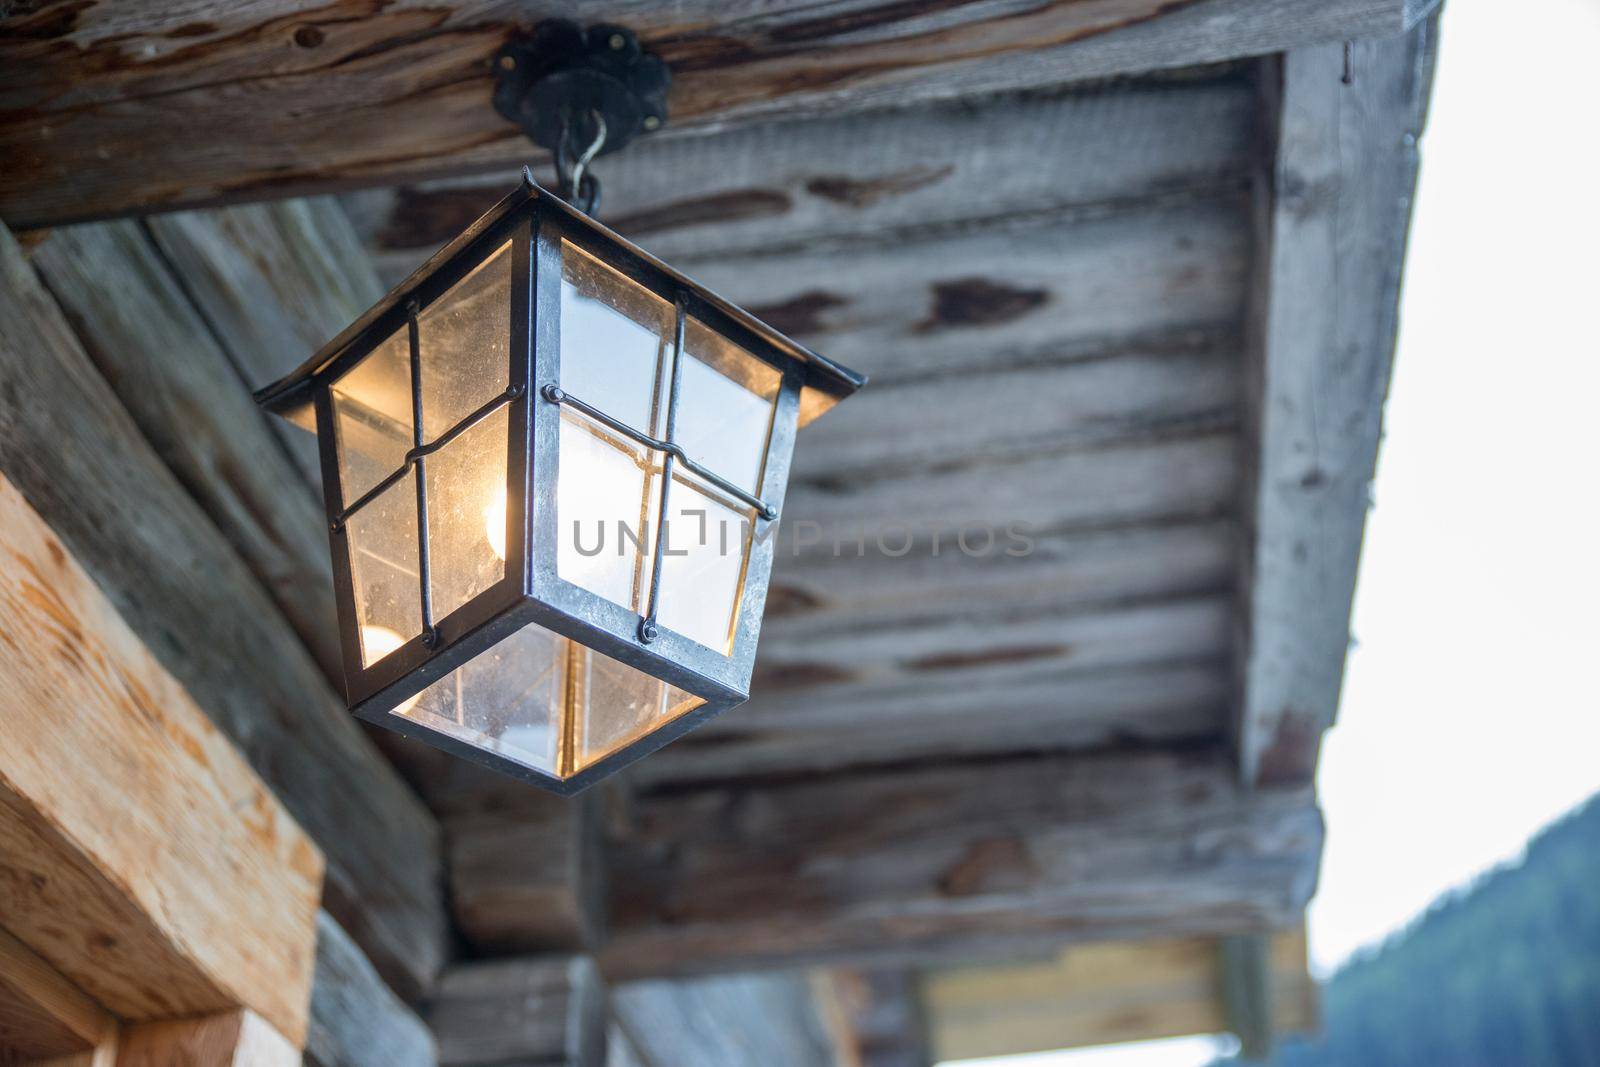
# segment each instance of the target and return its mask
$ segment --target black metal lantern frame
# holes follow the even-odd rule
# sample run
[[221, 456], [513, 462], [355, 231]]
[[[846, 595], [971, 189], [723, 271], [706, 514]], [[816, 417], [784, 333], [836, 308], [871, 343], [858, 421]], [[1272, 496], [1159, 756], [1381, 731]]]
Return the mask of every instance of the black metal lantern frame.
[[[349, 707], [360, 717], [566, 796], [580, 791], [747, 699], [795, 434], [799, 426], [863, 385], [865, 378], [804, 348], [630, 243], [540, 187], [525, 169], [523, 183], [293, 374], [256, 394], [263, 407], [317, 430]], [[703, 702], [564, 778], [547, 773], [392, 712], [434, 683], [528, 625], [536, 625], [692, 695]], [[558, 572], [557, 492], [563, 408], [573, 409], [659, 457], [660, 488], [648, 598], [637, 612], [562, 577]], [[658, 437], [561, 388], [563, 247], [575, 247], [671, 306], [674, 319], [665, 437]], [[429, 458], [503, 411], [507, 412], [505, 574], [491, 586], [439, 618], [430, 599]], [[673, 630], [659, 620], [665, 517], [677, 464], [748, 511], [755, 518], [727, 654]], [[692, 319], [781, 374], [757, 492], [750, 493], [692, 458], [673, 438], [687, 320]], [[418, 321], [431, 305], [509, 244], [510, 256], [507, 387], [444, 430], [425, 436]], [[416, 486], [419, 633], [372, 663], [364, 663], [352, 567], [350, 524], [381, 495], [410, 478]], [[379, 346], [404, 334], [410, 347], [411, 446], [391, 473], [351, 499], [342, 483], [332, 387]]]

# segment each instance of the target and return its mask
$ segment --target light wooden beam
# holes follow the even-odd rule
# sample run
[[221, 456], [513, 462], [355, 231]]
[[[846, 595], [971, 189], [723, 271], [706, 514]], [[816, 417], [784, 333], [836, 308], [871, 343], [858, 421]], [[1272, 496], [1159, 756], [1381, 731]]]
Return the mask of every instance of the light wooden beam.
[[1242, 779], [1248, 783], [1301, 785], [1312, 780], [1322, 733], [1335, 719], [1349, 640], [1349, 621], [1396, 337], [1401, 276], [1438, 34], [1437, 20], [1428, 20], [1406, 35], [1352, 46], [1349, 84], [1343, 83], [1344, 51], [1332, 45], [1292, 51], [1267, 85], [1278, 149], [1259, 215], [1257, 304], [1254, 310], [1251, 438], [1260, 442], [1245, 506], [1254, 523], [1242, 572], [1248, 629], [1240, 668], [1242, 692], [1237, 730]]
[[[115, 6], [25, 8], [2, 19], [0, 154], [16, 162], [0, 174], [0, 217], [16, 228], [227, 199], [250, 199], [503, 164], [529, 155], [527, 142], [490, 108], [493, 54], [527, 11], [487, 0], [430, 7], [397, 4], [373, 13], [333, 4], [309, 9], [286, 2], [195, 9], [167, 0]], [[1418, 0], [1060, 0], [1046, 3], [998, 0], [932, 11], [879, 0], [863, 0], [823, 13], [802, 0], [784, 0], [752, 15], [704, 0], [666, 7], [612, 0], [602, 4], [548, 6], [539, 12], [629, 24], [673, 66], [672, 128], [685, 134], [734, 122], [879, 107], [1224, 60], [1310, 44], [1399, 33], [1417, 14]]]
[[[64, 546], [10, 482], [0, 478], [0, 525], [5, 563], [0, 569], [0, 688], [6, 692], [0, 753], [0, 882], [7, 905], [2, 921], [12, 934], [120, 1018], [133, 1021], [248, 1006], [298, 1049], [305, 1039], [323, 861], [316, 847], [225, 738], [138, 640]], [[239, 937], [239, 917], [248, 915], [250, 937]]]
[[208, 1016], [144, 1023], [129, 1027], [120, 1037], [116, 1067], [298, 1067], [301, 1061], [299, 1049], [279, 1034], [262, 1018], [247, 1010], [235, 1010]]
[[1236, 781], [1230, 759], [1220, 748], [1195, 751], [1058, 755], [901, 768], [644, 794], [635, 799], [631, 824], [615, 829], [607, 851], [612, 903], [611, 934], [600, 960], [609, 977], [680, 974], [822, 963], [991, 959], [1084, 940], [1245, 932], [1295, 923], [1313, 889], [1322, 823], [1309, 790], [1245, 791]]
[[[921, 977], [920, 996], [936, 1060], [969, 1059], [1230, 1031], [1294, 1033], [1309, 1030], [1316, 1022], [1316, 985], [1307, 972], [1305, 929], [1298, 925], [1290, 930], [1217, 939], [1189, 938], [1093, 943], [1068, 947], [1050, 959], [1036, 962], [934, 969]], [[1235, 966], [1236, 947], [1248, 944], [1249, 966]], [[1247, 1036], [1252, 1058], [1264, 1047]]]
[[328, 855], [327, 906], [390, 980], [408, 997], [421, 993], [443, 960], [445, 937], [437, 825], [362, 734], [297, 636], [234, 548], [162, 461], [89, 358], [10, 235], [0, 232], [0, 372], [0, 469], [43, 516], [151, 651], [243, 752]]

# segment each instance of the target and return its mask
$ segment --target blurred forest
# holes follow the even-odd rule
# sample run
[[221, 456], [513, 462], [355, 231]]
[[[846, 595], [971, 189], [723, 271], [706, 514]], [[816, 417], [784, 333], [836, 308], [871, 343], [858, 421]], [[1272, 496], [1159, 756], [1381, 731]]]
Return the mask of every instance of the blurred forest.
[[1376, 948], [1354, 958], [1333, 975], [1323, 990], [1323, 1033], [1314, 1037], [1285, 1039], [1271, 1067], [1512, 1067], [1600, 1066], [1600, 800], [1600, 795], [1541, 832], [1529, 845], [1522, 863], [1499, 868], [1436, 902], [1426, 914]]

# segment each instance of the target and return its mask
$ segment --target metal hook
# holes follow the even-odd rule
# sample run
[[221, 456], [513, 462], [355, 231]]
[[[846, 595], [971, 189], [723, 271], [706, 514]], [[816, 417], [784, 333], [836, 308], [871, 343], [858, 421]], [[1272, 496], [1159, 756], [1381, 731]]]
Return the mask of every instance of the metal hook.
[[607, 126], [604, 116], [597, 110], [591, 108], [589, 115], [594, 121], [596, 132], [594, 139], [582, 152], [569, 157], [572, 151], [571, 136], [575, 124], [564, 122], [560, 147], [555, 154], [557, 173], [562, 197], [585, 214], [593, 215], [598, 207], [600, 191], [597, 176], [587, 172], [588, 166], [604, 146], [607, 135]]

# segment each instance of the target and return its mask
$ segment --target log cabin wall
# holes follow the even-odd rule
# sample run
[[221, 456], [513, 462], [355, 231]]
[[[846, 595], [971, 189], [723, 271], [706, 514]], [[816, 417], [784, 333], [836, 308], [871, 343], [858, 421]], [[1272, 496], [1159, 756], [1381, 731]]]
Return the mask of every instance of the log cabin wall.
[[[870, 388], [801, 436], [751, 704], [662, 751], [601, 791], [564, 803], [352, 722], [343, 711], [314, 445], [253, 407], [248, 392], [299, 362], [504, 191], [526, 146], [459, 96], [504, 27], [492, 20], [423, 28], [413, 8], [352, 20], [304, 12], [251, 39], [244, 10], [198, 28], [185, 48], [154, 42], [162, 67], [100, 74], [47, 101], [49, 79], [160, 25], [12, 16], [36, 60], [0, 142], [26, 164], [0, 175], [0, 213], [24, 238], [0, 237], [8, 325], [0, 349], [0, 469], [43, 515], [158, 659], [235, 743], [329, 858], [308, 1055], [323, 1066], [433, 1063], [476, 1064], [512, 1054], [466, 1043], [497, 1016], [455, 1009], [484, 981], [540, 991], [560, 1025], [523, 1034], [517, 1055], [588, 1064], [609, 1013], [617, 1056], [672, 1067], [628, 1036], [627, 1018], [776, 996], [801, 1009], [787, 1045], [814, 1040], [826, 999], [795, 985], [621, 987], [597, 1016], [601, 985], [761, 969], [850, 965], [888, 989], [899, 1031], [882, 1063], [924, 1060], [913, 971], [926, 966], [1047, 956], [1069, 942], [1165, 936], [1206, 944], [1296, 927], [1315, 882], [1322, 827], [1310, 784], [1319, 736], [1332, 717], [1392, 333], [1393, 302], [1435, 38], [1423, 4], [1278, 2], [1244, 16], [1237, 0], [1154, 6], [1129, 0], [1106, 25], [1048, 22], [1052, 35], [977, 56], [962, 19], [926, 28], [944, 49], [926, 71], [866, 22], [808, 29], [837, 61], [801, 79], [791, 4], [747, 22], [717, 50], [648, 5], [611, 5], [684, 64], [674, 128], [603, 161], [605, 222], [810, 345], [873, 375]], [[241, 151], [223, 163], [163, 133], [63, 185], [46, 179], [124, 128], [115, 98], [189, 117]], [[294, 127], [215, 95], [226, 44], [293, 41], [291, 68], [240, 84], [301, 116]], [[1305, 368], [1343, 351], [1336, 456], [1303, 446]], [[361, 191], [72, 225], [72, 219], [357, 186]], [[421, 48], [439, 77], [404, 93], [397, 82]], [[48, 159], [37, 138], [70, 103], [77, 116]], [[420, 110], [350, 113], [351, 100], [402, 97]], [[1343, 263], [1341, 317], [1328, 320], [1325, 281]], [[955, 543], [963, 525], [996, 535], [981, 553]], [[1354, 251], [1335, 240], [1339, 225], [1372, 236]], [[1347, 36], [1355, 79], [1341, 79]]]

